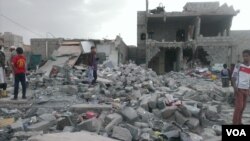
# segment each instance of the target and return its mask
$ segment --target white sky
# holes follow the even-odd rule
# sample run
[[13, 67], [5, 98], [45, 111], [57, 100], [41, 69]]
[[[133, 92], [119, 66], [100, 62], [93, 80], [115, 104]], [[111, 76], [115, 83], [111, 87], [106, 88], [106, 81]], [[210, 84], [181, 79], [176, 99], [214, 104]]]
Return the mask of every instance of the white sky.
[[[144, 11], [146, 6], [145, 4], [145, 0], [0, 0], [0, 13], [12, 19], [23, 26], [24, 26], [36, 33], [36, 34], [30, 32], [23, 28], [16, 25], [0, 16], [0, 32], [9, 31], [23, 36], [25, 43], [29, 43], [29, 39], [32, 38], [46, 37], [46, 32], [51, 32], [55, 37], [74, 38], [95, 38], [100, 39], [105, 38], [114, 39], [116, 35], [121, 35], [127, 45], [136, 45], [137, 23], [137, 11]], [[250, 0], [219, 0], [221, 5], [225, 3], [229, 5], [233, 5], [236, 10], [240, 9], [240, 13], [233, 19], [232, 30], [250, 30], [250, 20], [248, 19], [250, 16]], [[158, 6], [162, 2], [166, 8], [164, 9], [167, 11], [181, 11], [186, 2], [206, 2], [212, 0], [149, 0], [149, 8], [152, 9]]]

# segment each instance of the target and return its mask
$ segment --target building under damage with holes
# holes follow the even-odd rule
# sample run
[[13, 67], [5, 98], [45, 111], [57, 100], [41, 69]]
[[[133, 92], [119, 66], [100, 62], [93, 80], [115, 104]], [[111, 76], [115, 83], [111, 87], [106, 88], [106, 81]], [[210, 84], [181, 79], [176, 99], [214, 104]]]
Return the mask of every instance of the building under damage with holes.
[[182, 12], [166, 12], [164, 6], [160, 6], [155, 9], [151, 10], [148, 9], [148, 0], [146, 0], [146, 11], [138, 11], [137, 16], [137, 42], [138, 48], [145, 48], [145, 60], [147, 65], [159, 74], [171, 71], [178, 71], [195, 64], [206, 65], [211, 65], [217, 63], [225, 63], [229, 64], [237, 62], [237, 57], [233, 57], [236, 53], [237, 43], [231, 35], [230, 37], [230, 30], [232, 23], [233, 17], [240, 13], [232, 7], [225, 4], [220, 6], [219, 2], [190, 2], [185, 5]]

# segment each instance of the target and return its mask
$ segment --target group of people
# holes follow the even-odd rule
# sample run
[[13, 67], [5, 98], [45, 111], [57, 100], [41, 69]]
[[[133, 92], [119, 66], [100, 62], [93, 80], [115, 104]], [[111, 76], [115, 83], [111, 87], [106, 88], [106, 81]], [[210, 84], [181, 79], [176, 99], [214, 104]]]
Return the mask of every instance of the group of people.
[[[22, 99], [26, 99], [26, 57], [25, 57], [23, 49], [20, 47], [19, 47], [15, 49], [15, 47], [11, 47], [10, 50], [11, 54], [9, 59], [7, 60], [6, 61], [6, 56], [4, 52], [2, 51], [3, 47], [1, 45], [0, 48], [0, 89], [2, 89], [1, 94], [0, 92], [0, 97], [7, 97], [8, 95], [6, 89], [7, 89], [6, 74], [6, 68], [10, 68], [9, 70], [13, 72], [11, 72], [14, 76], [14, 96], [12, 99], [12, 100], [16, 100], [18, 99], [19, 83], [21, 83], [22, 87]], [[6, 62], [8, 62], [7, 64], [6, 66]]]

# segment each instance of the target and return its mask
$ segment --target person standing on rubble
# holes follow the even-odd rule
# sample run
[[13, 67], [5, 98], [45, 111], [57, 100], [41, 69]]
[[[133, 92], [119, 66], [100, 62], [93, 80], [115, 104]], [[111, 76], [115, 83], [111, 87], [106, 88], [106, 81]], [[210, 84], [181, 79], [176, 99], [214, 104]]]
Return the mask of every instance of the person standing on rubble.
[[98, 57], [97, 59], [96, 52], [96, 47], [94, 46], [91, 47], [91, 52], [88, 58], [88, 64], [89, 68], [93, 69], [89, 71], [93, 71], [94, 72], [89, 74], [93, 74], [93, 75], [92, 79], [93, 77], [92, 84], [95, 84], [97, 79], [97, 62], [99, 59]]
[[223, 68], [221, 71], [221, 77], [222, 83], [222, 87], [229, 87], [230, 75], [230, 71], [227, 66], [227, 64], [225, 64], [224, 63]]
[[12, 61], [12, 65], [14, 70], [15, 77], [14, 92], [14, 96], [13, 100], [17, 100], [18, 98], [19, 82], [21, 82], [22, 88], [22, 99], [26, 99], [26, 74], [25, 76], [26, 70], [26, 58], [23, 54], [23, 49], [20, 47], [19, 46], [16, 50], [17, 55], [13, 57]]
[[232, 76], [232, 80], [234, 88], [235, 94], [235, 108], [233, 118], [233, 123], [234, 125], [238, 125], [242, 124], [241, 119], [242, 121], [242, 115], [247, 103], [247, 98], [250, 93], [250, 50], [244, 50], [242, 54], [243, 54], [243, 63], [240, 63], [235, 66]]
[[5, 60], [5, 55], [3, 51], [2, 52], [2, 47], [0, 44], [0, 88], [4, 90], [0, 93], [0, 97], [7, 97], [7, 93], [6, 88], [7, 90], [7, 85], [5, 77], [6, 77], [5, 74], [5, 62], [6, 58]]

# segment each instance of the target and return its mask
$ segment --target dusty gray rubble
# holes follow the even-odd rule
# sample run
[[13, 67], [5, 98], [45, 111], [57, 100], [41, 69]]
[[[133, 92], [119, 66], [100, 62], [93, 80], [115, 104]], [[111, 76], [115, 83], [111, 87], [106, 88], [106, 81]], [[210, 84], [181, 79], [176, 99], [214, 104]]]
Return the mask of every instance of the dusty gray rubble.
[[[221, 134], [221, 125], [230, 122], [223, 117], [227, 114], [222, 110], [226, 109], [228, 99], [232, 93], [231, 88], [227, 89], [221, 88], [220, 84], [216, 81], [212, 81], [197, 77], [193, 77], [181, 72], [172, 72], [159, 76], [150, 69], [130, 63], [131, 64], [117, 66], [109, 65], [100, 65], [98, 72], [99, 79], [97, 84], [91, 86], [84, 81], [86, 75], [84, 71], [71, 68], [67, 74], [60, 72], [53, 78], [47, 77], [41, 74], [32, 74], [28, 76], [31, 82], [30, 87], [32, 94], [30, 101], [32, 101], [32, 105], [24, 110], [7, 108], [1, 108], [0, 113], [0, 118], [5, 118], [13, 116], [17, 117], [14, 123], [7, 127], [1, 128], [0, 133], [2, 138], [15, 139], [23, 141], [29, 138], [30, 141], [37, 140], [45, 140], [36, 135], [49, 133], [48, 137], [51, 136], [55, 137], [63, 133], [71, 135], [76, 134], [82, 137], [79, 133], [83, 131], [93, 132], [102, 136], [125, 141], [139, 141], [162, 140], [176, 139], [182, 141], [193, 141], [210, 140], [214, 138], [220, 138]], [[68, 132], [77, 132], [72, 134]]]

